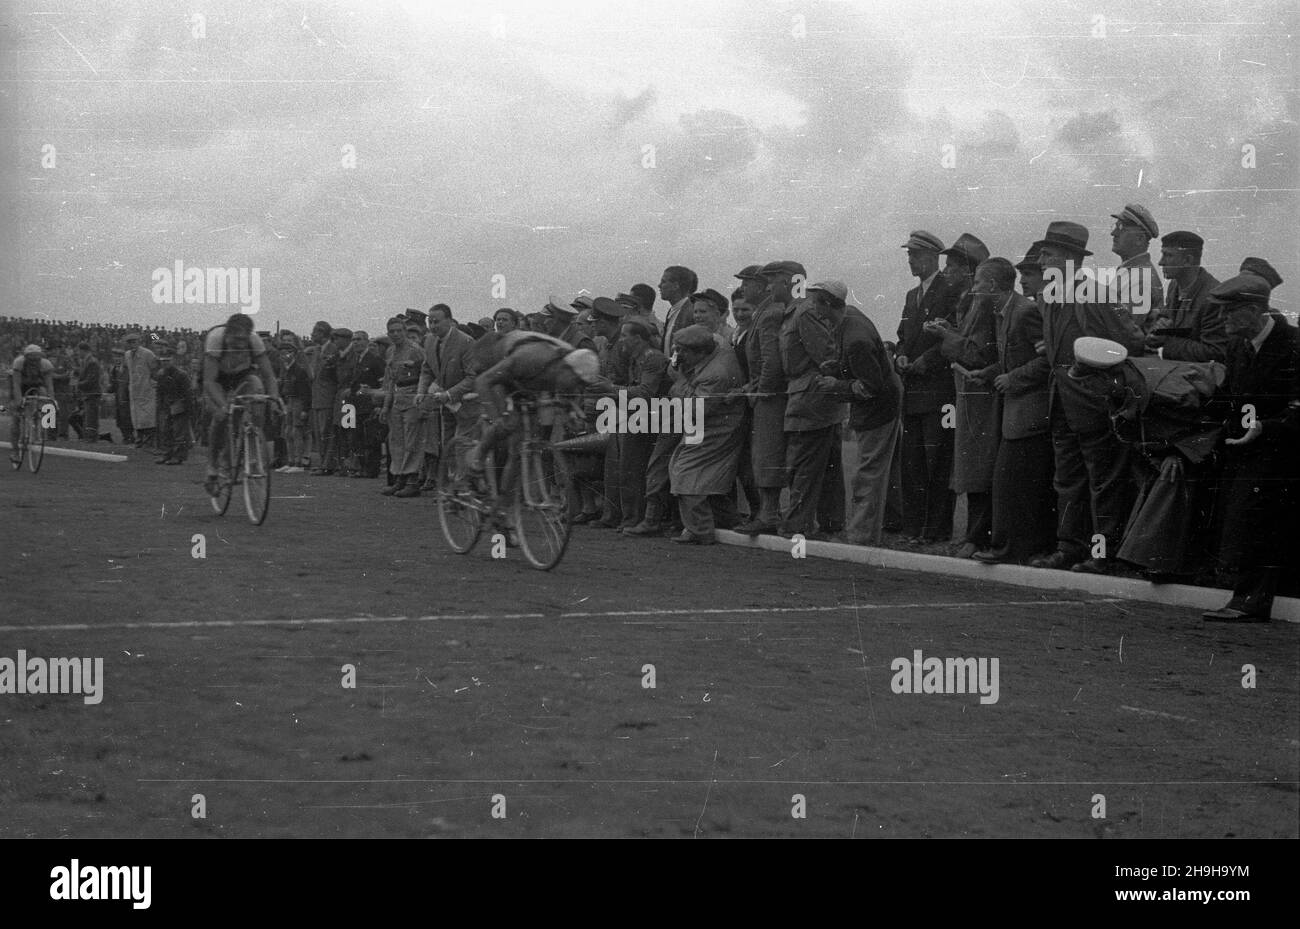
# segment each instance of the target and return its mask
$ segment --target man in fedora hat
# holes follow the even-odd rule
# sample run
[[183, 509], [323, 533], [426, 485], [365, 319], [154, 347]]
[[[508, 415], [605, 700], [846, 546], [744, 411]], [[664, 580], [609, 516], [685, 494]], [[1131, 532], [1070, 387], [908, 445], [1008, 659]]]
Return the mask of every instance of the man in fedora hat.
[[[946, 259], [942, 274], [947, 280], [952, 290], [958, 294], [958, 300], [966, 296], [972, 285], [976, 269], [980, 263], [990, 257], [989, 251], [982, 241], [972, 234], [962, 233], [952, 246], [939, 252]], [[962, 309], [960, 304], [956, 313], [960, 316]]]
[[[1090, 380], [1074, 378], [1069, 374], [1075, 363], [1075, 340], [1084, 337], [1096, 337], [1119, 343], [1131, 354], [1141, 354], [1145, 337], [1128, 307], [1098, 302], [1066, 302], [1049, 287], [1042, 296], [1045, 356], [1051, 368], [1049, 407], [1058, 506], [1057, 551], [1032, 561], [1036, 566], [1101, 574], [1112, 573], [1134, 496], [1130, 449], [1112, 433], [1107, 399], [1095, 391]], [[1060, 281], [1087, 256], [1088, 229], [1071, 221], [1050, 222], [1046, 236], [1037, 243], [1045, 274]], [[1073, 282], [1066, 281], [1065, 292], [1070, 293]]]
[[1163, 305], [1163, 289], [1159, 276], [1155, 273], [1149, 254], [1150, 241], [1159, 237], [1159, 228], [1152, 214], [1141, 204], [1127, 204], [1119, 214], [1110, 214], [1116, 221], [1111, 231], [1112, 241], [1112, 251], [1122, 260], [1117, 269], [1117, 280], [1139, 276], [1143, 277], [1142, 292], [1150, 295], [1149, 305], [1141, 307], [1130, 301], [1129, 308], [1135, 314], [1153, 312]]
[[1210, 292], [1220, 282], [1201, 265], [1204, 240], [1191, 231], [1175, 231], [1163, 237], [1161, 244], [1160, 270], [1170, 284], [1164, 307], [1150, 313], [1144, 323], [1147, 350], [1169, 360], [1204, 362], [1226, 360], [1230, 340], [1225, 327], [1221, 305], [1210, 299]]
[[904, 413], [901, 445], [903, 514], [903, 536], [906, 541], [921, 542], [947, 541], [952, 534], [953, 496], [949, 486], [954, 445], [954, 431], [943, 427], [944, 407], [955, 404], [955, 392], [949, 364], [942, 358], [940, 336], [924, 328], [925, 324], [939, 319], [954, 320], [959, 294], [939, 271], [939, 258], [945, 249], [941, 239], [925, 230], [913, 231], [902, 246], [906, 250], [909, 269], [919, 284], [907, 293], [898, 332], [898, 346], [895, 366], [904, 383]]

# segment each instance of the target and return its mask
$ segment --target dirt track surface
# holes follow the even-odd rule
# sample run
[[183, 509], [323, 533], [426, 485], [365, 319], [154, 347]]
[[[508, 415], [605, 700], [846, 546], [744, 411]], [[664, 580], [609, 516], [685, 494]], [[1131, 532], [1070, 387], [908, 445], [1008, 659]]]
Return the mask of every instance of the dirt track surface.
[[[142, 452], [123, 465], [47, 457], [43, 471], [0, 474], [0, 657], [103, 657], [103, 703], [87, 706], [79, 695], [0, 694], [0, 835], [7, 836], [1290, 836], [1298, 835], [1300, 630], [1288, 623], [1235, 627], [1204, 623], [1191, 611], [792, 557], [726, 546], [699, 548], [578, 527], [564, 562], [551, 574], [530, 570], [516, 549], [496, 562], [485, 543], [467, 557], [445, 548], [431, 499], [388, 500], [373, 481], [277, 474], [267, 524], [250, 526], [237, 498], [225, 518], [214, 516], [201, 489], [201, 464], [156, 468]], [[999, 702], [982, 706], [978, 694], [894, 694], [892, 660], [923, 656], [999, 658]], [[195, 533], [206, 536], [206, 559], [192, 558]], [[356, 688], [342, 687], [344, 664], [356, 666]], [[1256, 667], [1256, 687], [1242, 687], [1244, 664]], [[201, 793], [207, 818], [191, 816]], [[656, 687], [642, 686], [652, 664]]]

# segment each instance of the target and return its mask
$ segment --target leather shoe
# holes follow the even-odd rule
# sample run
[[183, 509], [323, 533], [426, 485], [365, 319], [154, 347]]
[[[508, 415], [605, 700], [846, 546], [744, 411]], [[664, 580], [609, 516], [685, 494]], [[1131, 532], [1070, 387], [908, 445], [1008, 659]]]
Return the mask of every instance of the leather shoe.
[[1008, 554], [1005, 550], [990, 550], [976, 551], [971, 557], [974, 560], [981, 563], [990, 565], [1003, 563], [1007, 560]]
[[966, 560], [973, 558], [977, 550], [977, 546], [971, 542], [964, 542], [958, 549], [954, 555], [955, 558]]
[[658, 523], [651, 523], [643, 521], [632, 527], [623, 529], [624, 534], [636, 536], [658, 536], [662, 534], [662, 526]]
[[582, 512], [571, 518], [571, 523], [575, 525], [597, 521], [600, 517], [598, 513], [592, 513]]
[[716, 538], [712, 535], [706, 536], [697, 535], [684, 528], [681, 533], [673, 537], [672, 541], [676, 543], [685, 544], [710, 545], [717, 544]]
[[1221, 609], [1207, 612], [1202, 614], [1203, 620], [1208, 621], [1251, 623], [1265, 623], [1269, 621], [1270, 617], [1245, 612], [1234, 608], [1226, 607]]
[[420, 496], [420, 489], [418, 485], [415, 481], [410, 481], [393, 495], [396, 498], [411, 498]]
[[1082, 573], [1107, 576], [1120, 572], [1120, 567], [1115, 561], [1108, 559], [1089, 558], [1071, 566], [1070, 570], [1075, 573]]
[[751, 519], [734, 526], [734, 531], [740, 533], [752, 536], [763, 534], [773, 534], [777, 532], [778, 527], [776, 523], [755, 519]]
[[1048, 555], [1037, 557], [1030, 561], [1031, 566], [1055, 570], [1068, 570], [1083, 559], [1059, 550]]
[[387, 486], [380, 491], [381, 494], [387, 496], [393, 496], [404, 487], [404, 481], [399, 480], [393, 484]]

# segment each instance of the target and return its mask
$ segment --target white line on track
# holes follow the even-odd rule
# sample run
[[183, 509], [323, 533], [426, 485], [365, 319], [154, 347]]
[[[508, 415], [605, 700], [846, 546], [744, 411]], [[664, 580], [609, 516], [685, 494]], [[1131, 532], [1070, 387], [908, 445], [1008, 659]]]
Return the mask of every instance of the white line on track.
[[[412, 622], [421, 623], [464, 620], [521, 619], [575, 619], [598, 618], [705, 616], [745, 614], [784, 614], [842, 612], [854, 609], [852, 604], [828, 606], [788, 607], [753, 607], [586, 612], [477, 614], [443, 614], [420, 616], [369, 616], [295, 619], [235, 620], [203, 620], [168, 622], [129, 622], [1, 625], [0, 632], [92, 631], [114, 629], [181, 629], [274, 626], [306, 626]], [[992, 607], [1092, 606], [1123, 601], [1117, 598], [1084, 600], [1036, 600], [903, 603], [899, 604], [856, 604], [857, 610], [926, 609], [946, 609]]]

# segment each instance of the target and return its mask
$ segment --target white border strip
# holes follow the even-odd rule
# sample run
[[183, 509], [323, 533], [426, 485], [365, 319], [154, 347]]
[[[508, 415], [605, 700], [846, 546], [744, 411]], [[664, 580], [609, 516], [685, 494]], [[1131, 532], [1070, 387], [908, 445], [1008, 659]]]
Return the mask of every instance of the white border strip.
[[[1096, 575], [1007, 564], [987, 565], [972, 560], [840, 543], [808, 540], [806, 544], [806, 554], [872, 566], [926, 572], [1041, 589], [1081, 591], [1102, 597], [1110, 597], [1182, 607], [1204, 611], [1222, 609], [1230, 596], [1229, 591], [1178, 584], [1156, 584], [1142, 579]], [[718, 541], [728, 544], [790, 554], [791, 543], [788, 539], [769, 535], [753, 537], [732, 531], [717, 530]], [[1275, 620], [1300, 624], [1300, 599], [1278, 597], [1275, 601], [1271, 616]]]
[[[100, 461], [113, 462], [124, 462], [128, 460], [128, 456], [108, 453], [93, 452], [77, 449], [64, 448], [47, 444], [44, 451], [46, 456], [77, 458]], [[13, 445], [6, 441], [0, 441], [0, 448], [12, 450]]]

